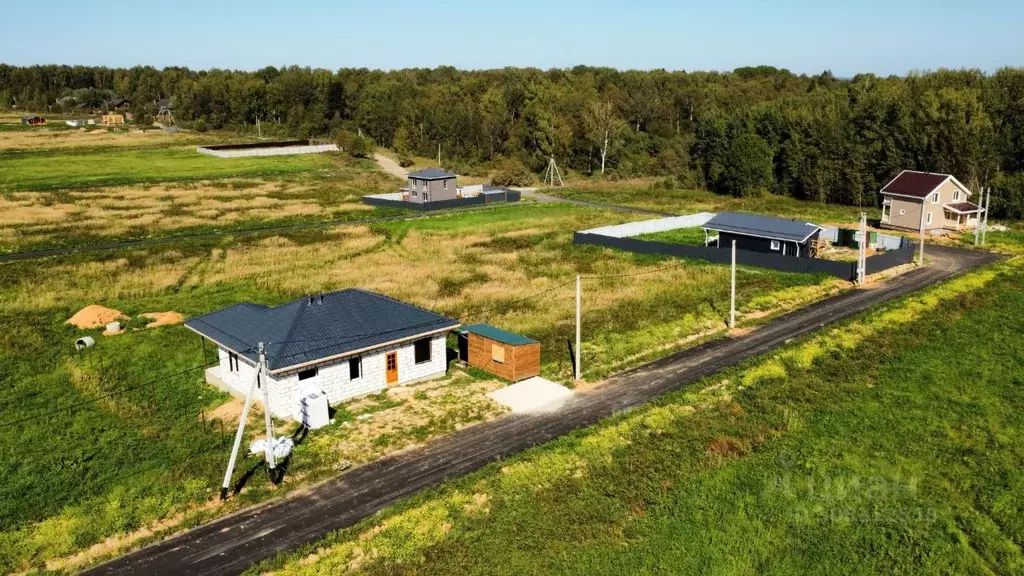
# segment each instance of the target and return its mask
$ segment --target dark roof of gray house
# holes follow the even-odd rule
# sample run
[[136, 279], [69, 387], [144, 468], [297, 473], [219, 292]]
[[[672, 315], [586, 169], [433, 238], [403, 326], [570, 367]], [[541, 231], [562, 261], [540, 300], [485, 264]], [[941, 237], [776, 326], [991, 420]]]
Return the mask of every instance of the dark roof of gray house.
[[904, 170], [881, 190], [881, 194], [895, 194], [923, 198], [927, 196], [949, 178], [949, 174], [937, 173], [932, 173]]
[[426, 168], [409, 174], [408, 177], [425, 180], [435, 180], [452, 178], [456, 178], [457, 175], [439, 168]]
[[802, 242], [821, 227], [808, 222], [754, 214], [730, 212], [721, 212], [706, 223], [702, 227], [708, 230], [781, 240]]
[[254, 363], [258, 361], [257, 343], [264, 341], [269, 369], [274, 372], [391, 343], [458, 326], [459, 322], [439, 314], [372, 292], [359, 289], [347, 289], [294, 301], [274, 308], [248, 303], [242, 303], [185, 321], [187, 327], [228, 349], [243, 355]]

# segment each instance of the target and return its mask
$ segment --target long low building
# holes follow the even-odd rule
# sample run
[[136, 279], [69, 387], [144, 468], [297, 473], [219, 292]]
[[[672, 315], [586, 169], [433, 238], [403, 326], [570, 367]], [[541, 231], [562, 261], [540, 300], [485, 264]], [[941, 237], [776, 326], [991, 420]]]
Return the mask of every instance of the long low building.
[[[269, 386], [270, 411], [275, 417], [292, 418], [299, 412], [300, 391], [312, 387], [326, 394], [331, 405], [360, 396], [379, 392], [390, 387], [443, 376], [448, 366], [446, 343], [447, 335], [461, 324], [456, 320], [376, 293], [359, 289], [348, 289], [297, 300], [277, 307], [243, 303], [187, 320], [185, 326], [217, 344], [219, 364], [207, 370], [207, 381], [237, 396], [248, 394], [259, 358], [257, 346], [260, 341], [265, 345], [268, 373], [259, 386]], [[256, 399], [262, 402], [262, 392]]]
[[701, 226], [706, 231], [719, 232], [718, 248], [731, 249], [732, 243], [735, 239], [737, 249], [765, 253], [771, 253], [795, 257], [814, 257], [815, 253], [811, 248], [811, 244], [816, 241], [822, 230], [821, 226], [808, 222], [755, 214], [728, 212], [721, 212]]

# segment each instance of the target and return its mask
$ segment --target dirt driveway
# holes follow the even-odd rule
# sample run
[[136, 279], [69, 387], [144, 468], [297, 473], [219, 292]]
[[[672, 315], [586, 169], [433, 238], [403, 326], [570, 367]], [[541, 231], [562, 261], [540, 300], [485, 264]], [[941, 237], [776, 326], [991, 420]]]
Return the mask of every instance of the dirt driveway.
[[382, 170], [403, 180], [406, 180], [408, 176], [408, 171], [400, 166], [395, 161], [388, 157], [377, 153], [374, 153], [374, 159], [382, 169]]

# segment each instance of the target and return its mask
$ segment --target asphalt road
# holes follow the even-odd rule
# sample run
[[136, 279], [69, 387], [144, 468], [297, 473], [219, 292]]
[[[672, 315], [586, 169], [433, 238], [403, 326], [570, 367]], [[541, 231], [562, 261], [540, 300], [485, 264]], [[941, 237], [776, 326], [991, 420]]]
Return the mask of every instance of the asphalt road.
[[301, 494], [230, 515], [99, 566], [86, 573], [100, 575], [235, 574], [264, 559], [318, 539], [335, 530], [347, 527], [411, 494], [467, 473], [615, 414], [626, 411], [721, 370], [878, 304], [901, 296], [998, 259], [996, 255], [970, 250], [933, 246], [926, 252], [931, 264], [867, 289], [853, 290], [785, 315], [743, 336], [714, 341], [613, 377], [606, 385], [577, 395], [555, 413], [509, 416], [457, 432], [414, 451], [398, 454], [350, 471]]

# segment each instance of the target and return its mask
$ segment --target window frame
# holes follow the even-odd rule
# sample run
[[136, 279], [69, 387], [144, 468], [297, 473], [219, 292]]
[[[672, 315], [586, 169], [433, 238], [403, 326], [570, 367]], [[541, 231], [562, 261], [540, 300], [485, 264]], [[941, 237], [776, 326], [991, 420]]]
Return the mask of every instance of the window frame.
[[[358, 356], [349, 359], [349, 381], [357, 380], [361, 379], [363, 376], [362, 357]], [[353, 376], [353, 368], [355, 368], [355, 376]]]
[[926, 216], [925, 223], [929, 225], [932, 224], [933, 218], [933, 213], [929, 210], [926, 214]]
[[238, 355], [233, 352], [228, 352], [229, 368], [229, 372], [239, 372], [239, 362]]
[[779, 240], [770, 240], [770, 250], [775, 251], [780, 251], [781, 249], [781, 241]]
[[930, 196], [930, 200], [932, 204], [938, 204], [940, 199], [940, 196], [938, 191], [934, 191]]
[[[416, 340], [413, 342], [414, 364], [419, 365], [431, 362], [432, 358], [432, 338], [428, 337]], [[426, 359], [421, 359], [420, 354], [420, 346], [425, 346], [426, 354]]]
[[297, 372], [297, 378], [300, 382], [312, 379], [318, 377], [318, 367], [314, 366]]
[[955, 189], [953, 193], [953, 201], [955, 202], [960, 200], [961, 191], [959, 189]]
[[496, 343], [492, 343], [491, 360], [496, 363], [503, 364], [505, 363], [505, 348], [500, 344]]
[[448, 188], [448, 180], [446, 179], [447, 180], [443, 180], [443, 189], [447, 190]]

